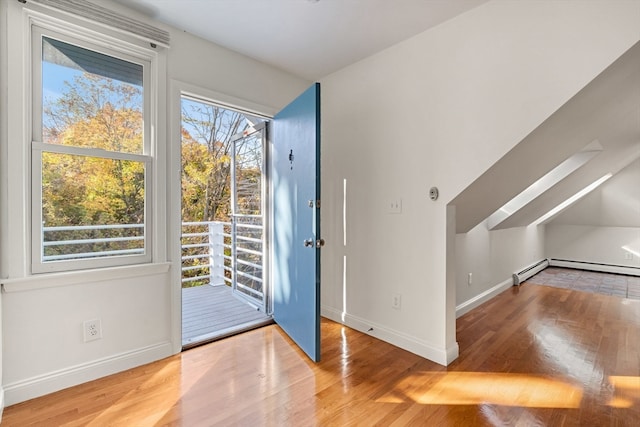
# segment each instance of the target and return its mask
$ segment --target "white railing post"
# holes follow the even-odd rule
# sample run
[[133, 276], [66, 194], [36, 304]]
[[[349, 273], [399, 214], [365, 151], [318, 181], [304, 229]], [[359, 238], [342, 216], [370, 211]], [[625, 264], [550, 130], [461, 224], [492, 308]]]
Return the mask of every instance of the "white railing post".
[[215, 222], [208, 222], [209, 255], [210, 275], [210, 285], [214, 286], [225, 285], [224, 274], [224, 235], [223, 237], [224, 227], [223, 223], [214, 221]]

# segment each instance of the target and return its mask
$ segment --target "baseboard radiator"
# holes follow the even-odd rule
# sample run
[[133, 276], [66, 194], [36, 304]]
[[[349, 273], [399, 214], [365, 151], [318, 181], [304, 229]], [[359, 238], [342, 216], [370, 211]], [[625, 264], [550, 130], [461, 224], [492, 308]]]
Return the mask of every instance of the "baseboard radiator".
[[519, 286], [523, 282], [534, 275], [543, 270], [549, 266], [549, 259], [543, 259], [517, 272], [512, 274], [513, 280], [513, 286]]
[[559, 267], [590, 271], [610, 273], [634, 276], [640, 276], [640, 267], [609, 264], [593, 262], [579, 261], [559, 259], [549, 258], [549, 265], [553, 267]]

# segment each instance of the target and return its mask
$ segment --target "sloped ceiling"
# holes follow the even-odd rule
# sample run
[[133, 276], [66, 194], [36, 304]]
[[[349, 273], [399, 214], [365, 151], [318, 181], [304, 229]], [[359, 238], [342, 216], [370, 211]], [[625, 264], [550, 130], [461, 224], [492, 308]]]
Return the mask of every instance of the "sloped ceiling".
[[466, 233], [526, 188], [572, 155], [597, 139], [601, 144], [604, 150], [592, 160], [503, 222], [498, 228], [504, 228], [528, 225], [557, 205], [607, 173], [617, 173], [640, 156], [640, 41], [630, 49], [539, 126], [502, 158], [450, 202], [456, 206], [456, 233]]
[[[556, 224], [608, 227], [640, 227], [640, 159], [637, 159], [623, 169], [600, 187], [557, 216], [551, 223]], [[635, 151], [640, 153], [640, 147]]]
[[[478, 6], [488, 0], [352, 0], [346, 1], [316, 0], [112, 0], [160, 21], [309, 80], [316, 80]], [[456, 229], [459, 234], [469, 231], [534, 182], [575, 153], [596, 140], [602, 143], [603, 151], [588, 163], [500, 223], [495, 229], [528, 225], [558, 204], [607, 173], [617, 173], [640, 155], [640, 46], [636, 44], [450, 202], [456, 206]]]

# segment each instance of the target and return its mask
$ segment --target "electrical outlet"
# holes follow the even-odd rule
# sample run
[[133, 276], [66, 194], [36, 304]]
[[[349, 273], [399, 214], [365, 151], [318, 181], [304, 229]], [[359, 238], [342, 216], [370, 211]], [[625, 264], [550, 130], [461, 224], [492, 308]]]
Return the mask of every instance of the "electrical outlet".
[[392, 296], [392, 308], [396, 309], [400, 309], [401, 307], [401, 294], [395, 293]]
[[627, 260], [633, 260], [633, 254], [629, 252], [625, 252], [624, 254], [624, 258]]
[[468, 286], [471, 286], [472, 284], [472, 273], [470, 273], [472, 272], [468, 273]]
[[103, 338], [102, 337], [101, 323], [100, 319], [94, 319], [90, 320], [83, 321], [83, 328], [84, 342], [87, 342]]
[[390, 200], [388, 203], [388, 213], [395, 214], [401, 214], [402, 212], [402, 200], [400, 199], [393, 199], [395, 200]]

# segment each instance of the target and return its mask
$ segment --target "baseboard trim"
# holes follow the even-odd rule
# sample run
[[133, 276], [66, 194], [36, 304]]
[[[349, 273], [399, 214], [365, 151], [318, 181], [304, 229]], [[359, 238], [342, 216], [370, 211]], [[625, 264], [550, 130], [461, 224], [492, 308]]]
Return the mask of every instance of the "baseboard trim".
[[4, 385], [5, 402], [8, 406], [70, 387], [155, 361], [172, 355], [172, 346], [169, 341], [160, 343], [77, 365]]
[[500, 293], [513, 286], [513, 279], [509, 278], [478, 295], [462, 303], [456, 307], [456, 319], [463, 315], [487, 301], [491, 299]]
[[348, 314], [330, 307], [323, 306], [321, 309], [322, 316], [326, 317], [334, 321], [386, 342], [432, 361], [441, 365], [446, 366], [458, 357], [459, 351], [458, 343], [448, 348], [439, 348], [416, 338], [392, 329], [356, 316]]
[[570, 268], [582, 270], [603, 272], [636, 276], [640, 276], [640, 268], [638, 267], [623, 266], [619, 265], [605, 264], [578, 261], [554, 259], [553, 258], [549, 260], [550, 266]]
[[5, 401], [4, 390], [0, 385], [0, 424], [2, 421], [2, 417], [5, 406]]

